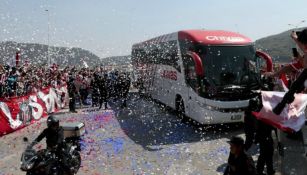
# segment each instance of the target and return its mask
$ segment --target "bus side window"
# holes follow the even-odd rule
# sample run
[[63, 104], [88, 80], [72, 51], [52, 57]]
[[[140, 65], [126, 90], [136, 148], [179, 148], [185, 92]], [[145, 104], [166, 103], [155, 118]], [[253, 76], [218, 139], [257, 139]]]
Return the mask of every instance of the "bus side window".
[[191, 56], [185, 56], [183, 59], [184, 70], [185, 80], [188, 86], [189, 86], [197, 92], [199, 92], [199, 84], [198, 82], [196, 73], [195, 68], [195, 64]]

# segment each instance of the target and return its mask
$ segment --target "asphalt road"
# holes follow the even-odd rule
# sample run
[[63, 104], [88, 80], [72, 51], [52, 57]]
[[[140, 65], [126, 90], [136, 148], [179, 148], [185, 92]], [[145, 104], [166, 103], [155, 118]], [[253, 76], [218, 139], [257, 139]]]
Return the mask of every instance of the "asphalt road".
[[[226, 165], [229, 152], [229, 146], [226, 141], [233, 135], [243, 135], [242, 125], [224, 125], [202, 126], [195, 125], [191, 123], [182, 123], [171, 110], [169, 110], [158, 104], [131, 94], [126, 108], [121, 108], [121, 102], [117, 101], [111, 102], [109, 110], [100, 110], [93, 108], [79, 109], [79, 113], [73, 114], [64, 111], [56, 115], [62, 122], [71, 122], [80, 121], [85, 123], [86, 127], [86, 133], [83, 137], [82, 146], [82, 166], [77, 174], [95, 175], [102, 174], [167, 174], [171, 175], [202, 174], [206, 175], [221, 174]], [[22, 138], [26, 135], [31, 141], [46, 127], [45, 123], [46, 119], [42, 119], [41, 121], [25, 128], [0, 138], [0, 175], [17, 174], [26, 174], [19, 170], [20, 158], [22, 152], [26, 146]], [[38, 149], [44, 148], [44, 140], [41, 144], [37, 145]]]

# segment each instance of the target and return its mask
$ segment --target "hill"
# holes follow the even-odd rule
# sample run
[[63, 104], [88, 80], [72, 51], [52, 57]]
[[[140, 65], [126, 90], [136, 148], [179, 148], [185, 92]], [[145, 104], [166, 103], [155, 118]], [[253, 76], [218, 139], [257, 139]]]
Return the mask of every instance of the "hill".
[[[47, 45], [31, 43], [20, 43], [9, 41], [5, 42], [0, 42], [0, 63], [3, 64], [7, 63], [15, 57], [16, 48], [20, 48], [21, 52], [21, 60], [25, 60], [27, 59], [33, 64], [37, 64], [42, 65], [46, 64], [48, 59], [47, 52]], [[52, 60], [56, 63], [60, 65], [81, 65], [81, 60], [85, 60], [89, 66], [93, 66], [100, 63], [100, 58], [94, 54], [87, 50], [79, 48], [57, 47], [49, 46], [49, 55]]]
[[[85, 60], [89, 66], [95, 66], [100, 65], [107, 66], [114, 65], [118, 66], [131, 64], [131, 56], [116, 56], [104, 58], [101, 59], [90, 51], [79, 48], [57, 47], [49, 46], [49, 53], [50, 57], [56, 63], [60, 65], [82, 65], [81, 60]], [[16, 48], [21, 48], [21, 60], [28, 59], [32, 62], [30, 63], [38, 64], [42, 65], [47, 63], [47, 45], [31, 43], [20, 43], [9, 41], [5, 42], [0, 42], [0, 63], [5, 64], [15, 56]], [[273, 57], [274, 62], [290, 62], [292, 55], [292, 48], [295, 47], [295, 43], [293, 41], [290, 36], [292, 30], [289, 30], [278, 34], [265, 37], [255, 41], [256, 48], [263, 50], [269, 54]]]
[[120, 66], [123, 65], [127, 65], [131, 64], [131, 56], [111, 56], [113, 57], [109, 57], [101, 59], [102, 65], [106, 66], [107, 65], [116, 65]]
[[[292, 54], [292, 48], [295, 47], [295, 43], [294, 42], [291, 38], [290, 35], [292, 30], [289, 30], [278, 34], [269, 36], [258, 40], [256, 40], [256, 48], [263, 50], [272, 56], [274, 61], [277, 62], [288, 62], [291, 60]], [[301, 29], [303, 28], [295, 30], [303, 30]]]

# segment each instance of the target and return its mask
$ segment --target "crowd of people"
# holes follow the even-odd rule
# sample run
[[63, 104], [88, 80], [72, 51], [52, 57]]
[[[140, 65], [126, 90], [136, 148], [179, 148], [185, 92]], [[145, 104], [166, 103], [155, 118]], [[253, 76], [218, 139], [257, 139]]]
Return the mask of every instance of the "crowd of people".
[[92, 107], [98, 107], [98, 105], [100, 110], [104, 104], [104, 109], [108, 109], [108, 100], [111, 98], [119, 99], [122, 100], [122, 107], [127, 107], [127, 98], [128, 94], [131, 84], [131, 80], [128, 73], [124, 72], [120, 72], [116, 71], [107, 73], [101, 69], [98, 69], [92, 72], [87, 73], [83, 69], [83, 73], [79, 72], [76, 76], [72, 73], [69, 74], [67, 86], [68, 87], [69, 101], [69, 108], [71, 112], [76, 112], [76, 100], [79, 99], [80, 105], [90, 105], [86, 100], [88, 99], [88, 95], [91, 94], [91, 98], [92, 102], [91, 103]]
[[[47, 87], [58, 87], [68, 85], [68, 89], [70, 98], [70, 111], [75, 112], [75, 106], [76, 100], [79, 100], [80, 106], [85, 105], [100, 106], [104, 103], [105, 108], [107, 108], [107, 102], [110, 97], [119, 98], [123, 100], [123, 106], [126, 106], [126, 98], [128, 94], [131, 81], [128, 73], [116, 71], [108, 72], [103, 69], [103, 67], [97, 67], [92, 69], [88, 68], [83, 68], [77, 69], [76, 67], [68, 66], [61, 69], [58, 65], [54, 64], [48, 67], [29, 65], [17, 66], [13, 67], [6, 65], [0, 65], [0, 98], [4, 98], [17, 97], [37, 92]], [[91, 104], [88, 100], [91, 94], [92, 100]]]
[[55, 65], [49, 67], [31, 66], [19, 66], [15, 67], [7, 65], [0, 65], [0, 97], [3, 98], [12, 97], [16, 97], [26, 95], [30, 93], [34, 93], [46, 87], [50, 86], [54, 87], [56, 86], [60, 86], [65, 84], [68, 76], [68, 72], [72, 70], [67, 67], [63, 70], [58, 69], [57, 65], [53, 64]]

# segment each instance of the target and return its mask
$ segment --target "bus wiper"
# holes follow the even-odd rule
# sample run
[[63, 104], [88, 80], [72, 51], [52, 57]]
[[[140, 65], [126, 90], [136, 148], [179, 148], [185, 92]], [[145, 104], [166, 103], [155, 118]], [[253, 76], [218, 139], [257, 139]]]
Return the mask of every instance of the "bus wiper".
[[247, 88], [243, 86], [233, 85], [227, 85], [222, 88], [227, 89], [242, 89]]

